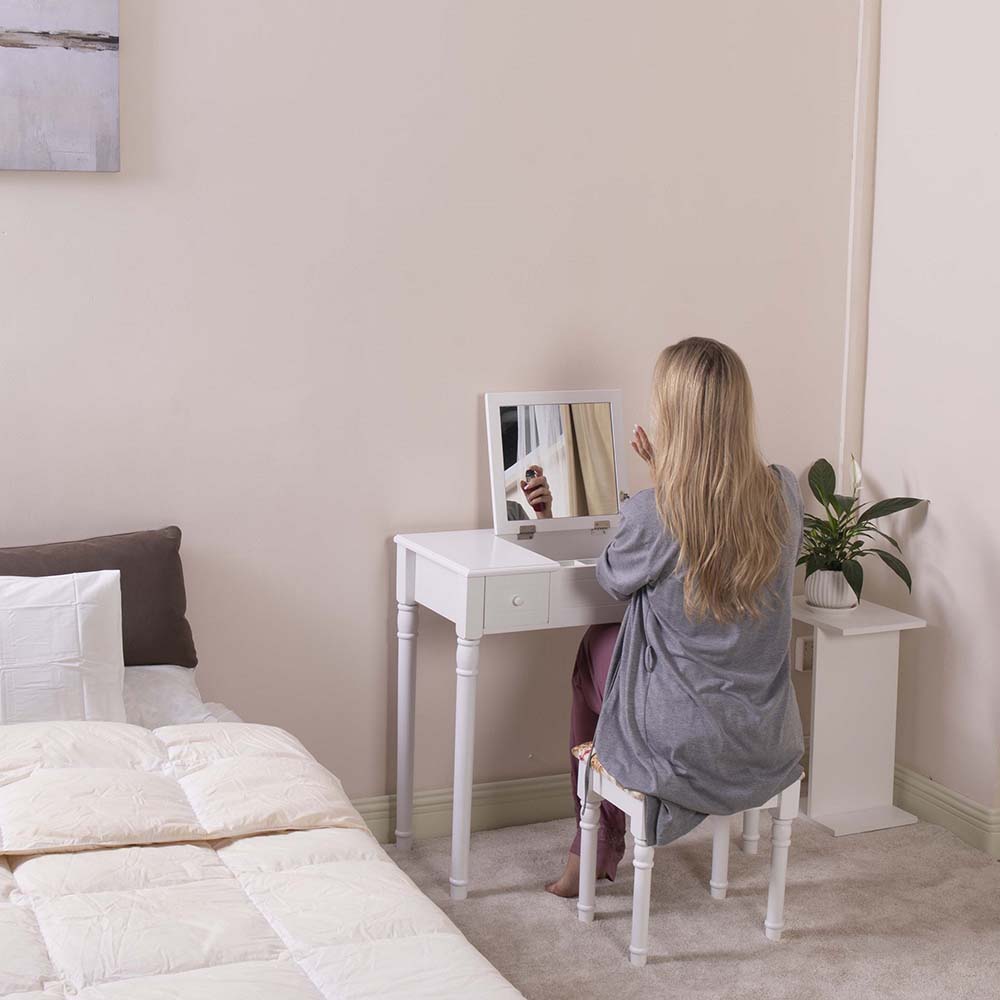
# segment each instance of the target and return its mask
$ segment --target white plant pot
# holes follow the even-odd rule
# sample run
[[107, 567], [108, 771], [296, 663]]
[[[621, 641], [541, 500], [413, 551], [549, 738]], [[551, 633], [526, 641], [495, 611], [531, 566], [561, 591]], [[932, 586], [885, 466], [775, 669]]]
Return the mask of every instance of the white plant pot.
[[807, 604], [814, 607], [837, 610], [847, 610], [856, 607], [858, 602], [854, 593], [843, 574], [838, 571], [816, 571], [805, 580], [805, 592]]

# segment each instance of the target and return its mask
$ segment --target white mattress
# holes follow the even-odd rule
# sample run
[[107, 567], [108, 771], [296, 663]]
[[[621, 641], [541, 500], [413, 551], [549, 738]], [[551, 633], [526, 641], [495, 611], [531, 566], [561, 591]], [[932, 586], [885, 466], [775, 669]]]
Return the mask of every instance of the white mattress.
[[241, 718], [223, 704], [204, 702], [196, 684], [194, 669], [174, 665], [128, 666], [124, 672], [124, 697], [127, 722], [150, 729], [166, 726], [203, 722], [241, 722]]
[[516, 1000], [521, 996], [387, 857], [345, 795], [339, 781], [314, 760], [296, 739], [278, 728], [238, 723], [178, 725], [151, 730], [119, 722], [52, 722], [0, 726], [0, 997], [21, 1000], [466, 1000]]

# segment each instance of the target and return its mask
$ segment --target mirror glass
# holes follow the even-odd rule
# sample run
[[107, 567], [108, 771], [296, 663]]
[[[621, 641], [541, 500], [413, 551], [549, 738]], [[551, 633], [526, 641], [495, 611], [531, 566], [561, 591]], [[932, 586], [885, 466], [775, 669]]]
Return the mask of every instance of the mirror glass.
[[508, 522], [566, 517], [608, 516], [619, 512], [618, 491], [615, 469], [611, 403], [607, 401], [563, 404], [535, 404], [500, 407], [505, 495]]

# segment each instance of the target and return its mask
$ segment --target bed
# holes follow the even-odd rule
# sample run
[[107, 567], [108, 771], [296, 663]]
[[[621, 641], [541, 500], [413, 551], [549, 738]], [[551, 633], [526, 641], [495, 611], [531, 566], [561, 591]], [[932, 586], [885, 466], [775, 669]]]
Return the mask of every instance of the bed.
[[359, 1000], [363, 998], [515, 998], [521, 996], [392, 862], [374, 839], [333, 775], [316, 762], [293, 736], [274, 727], [236, 722], [190, 722], [149, 729], [129, 723], [70, 721], [0, 726], [0, 997], [22, 1000], [181, 1000]]
[[195, 681], [196, 653], [186, 607], [178, 527], [0, 551], [0, 998], [26, 1000], [360, 1000], [364, 998], [507, 1000], [521, 996], [387, 857], [334, 777], [293, 736], [276, 727], [246, 723], [224, 705], [203, 702]]

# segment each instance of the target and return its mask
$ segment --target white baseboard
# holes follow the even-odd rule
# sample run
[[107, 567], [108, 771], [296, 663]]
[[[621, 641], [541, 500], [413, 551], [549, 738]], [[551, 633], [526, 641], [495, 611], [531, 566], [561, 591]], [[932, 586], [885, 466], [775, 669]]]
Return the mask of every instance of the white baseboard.
[[[472, 830], [483, 830], [541, 822], [573, 816], [575, 812], [568, 773], [532, 778], [483, 783], [473, 785]], [[451, 787], [415, 793], [414, 799], [413, 832], [416, 840], [451, 834], [452, 792]], [[395, 795], [386, 795], [356, 800], [354, 804], [372, 832], [381, 843], [389, 843], [394, 837]]]
[[931, 780], [904, 766], [896, 764], [894, 780], [894, 800], [896, 805], [916, 815], [921, 819], [947, 828], [965, 842], [1000, 860], [1000, 809], [991, 809], [937, 782]]
[[[894, 803], [924, 820], [947, 828], [967, 843], [1000, 860], [1000, 809], [991, 809], [898, 763], [895, 768]], [[472, 825], [474, 830], [494, 829], [570, 817], [575, 813], [568, 773], [548, 776], [478, 784], [473, 787]], [[452, 788], [443, 788], [415, 793], [413, 825], [416, 840], [448, 835], [451, 828]], [[395, 796], [385, 795], [356, 800], [354, 804], [380, 843], [390, 843], [394, 836]]]
[[[894, 804], [928, 822], [945, 827], [967, 843], [1000, 860], [1000, 809], [992, 809], [918, 773], [904, 765], [896, 764], [894, 771]], [[808, 776], [809, 735], [805, 737], [806, 748], [802, 762]]]

